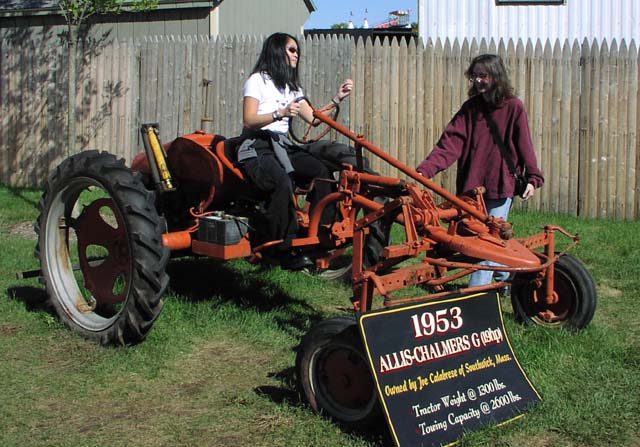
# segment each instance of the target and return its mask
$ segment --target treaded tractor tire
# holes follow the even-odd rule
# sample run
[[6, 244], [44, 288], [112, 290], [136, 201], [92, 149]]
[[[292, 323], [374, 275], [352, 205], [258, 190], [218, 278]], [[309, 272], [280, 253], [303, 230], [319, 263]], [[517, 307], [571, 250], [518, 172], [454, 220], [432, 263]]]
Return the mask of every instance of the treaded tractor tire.
[[523, 282], [516, 275], [511, 292], [511, 300], [516, 320], [525, 324], [534, 324], [552, 327], [565, 327], [578, 330], [587, 326], [593, 318], [597, 303], [597, 296], [596, 287], [590, 274], [581, 262], [570, 255], [566, 254], [559, 258], [554, 267], [554, 295], [557, 301], [552, 304], [546, 303], [544, 285], [536, 289], [533, 282]]
[[154, 204], [155, 194], [145, 188], [140, 174], [126, 167], [124, 161], [106, 152], [84, 151], [63, 161], [48, 178], [39, 206], [40, 214], [34, 227], [38, 237], [35, 255], [40, 261], [43, 281], [51, 304], [61, 322], [84, 337], [108, 345], [129, 345], [139, 343], [148, 335], [163, 306], [162, 298], [169, 280], [165, 270], [169, 257], [169, 250], [162, 244], [163, 220], [158, 215]]
[[296, 359], [297, 384], [301, 395], [315, 412], [326, 415], [346, 427], [360, 429], [374, 427], [382, 422], [382, 414], [373, 378], [372, 378], [357, 325], [353, 317], [339, 316], [317, 323], [303, 338]]
[[363, 262], [365, 268], [370, 267], [376, 264], [380, 261], [382, 253], [385, 247], [389, 245], [391, 228], [393, 223], [383, 219], [381, 219], [371, 224], [369, 233], [365, 239]]
[[[393, 223], [384, 219], [380, 219], [369, 226], [369, 232], [365, 238], [363, 258], [363, 265], [365, 269], [376, 264], [380, 261], [383, 250], [390, 243], [391, 228]], [[350, 280], [352, 269], [351, 258], [340, 266], [321, 271], [316, 275], [322, 278], [329, 280]], [[385, 203], [386, 198], [376, 198], [377, 202]]]

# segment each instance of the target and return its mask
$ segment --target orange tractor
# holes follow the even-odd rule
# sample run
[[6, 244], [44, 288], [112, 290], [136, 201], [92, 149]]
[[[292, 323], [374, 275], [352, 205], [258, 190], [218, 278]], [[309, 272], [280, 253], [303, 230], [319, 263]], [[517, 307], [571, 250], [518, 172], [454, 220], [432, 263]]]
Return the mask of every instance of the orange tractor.
[[[260, 259], [264, 250], [282, 241], [252, 244], [252, 229], [260, 223], [263, 197], [245, 178], [233, 158], [238, 140], [197, 131], [161, 146], [156, 125], [143, 125], [142, 134], [146, 150], [135, 158], [131, 167], [107, 152], [85, 151], [64, 160], [49, 177], [39, 206], [41, 212], [35, 226], [39, 237], [36, 252], [50, 301], [62, 322], [81, 335], [105, 344], [128, 345], [143, 341], [163, 308], [162, 297], [170, 281], [165, 269], [172, 255], [199, 255], [224, 260], [239, 258]], [[334, 182], [336, 188], [309, 213], [302, 205], [297, 212], [305, 234], [292, 242], [294, 247], [305, 247], [315, 263], [315, 273], [329, 278], [350, 275], [353, 291], [352, 305], [355, 312], [365, 313], [373, 309], [445, 298], [459, 293], [510, 287], [515, 318], [525, 323], [581, 329], [591, 321], [596, 307], [596, 289], [590, 273], [568, 251], [579, 243], [579, 237], [551, 224], [538, 234], [520, 239], [514, 236], [510, 222], [487, 216], [481, 188], [457, 197], [360, 136], [355, 134], [324, 112], [315, 110], [316, 127], [332, 128], [352, 141], [357, 153], [355, 165], [343, 166]], [[313, 327], [303, 340], [296, 360], [301, 392], [316, 411], [322, 411], [346, 424], [362, 424], [372, 421], [377, 411], [377, 399], [353, 314], [324, 321]], [[511, 280], [466, 290], [460, 279], [480, 269], [511, 272]], [[405, 174], [410, 181], [365, 172], [362, 165], [364, 155], [381, 159]], [[320, 216], [325, 206], [337, 207], [337, 219], [329, 227], [320, 225]], [[420, 286], [421, 296], [396, 298], [393, 292], [412, 286]], [[399, 225], [404, 229], [402, 241], [390, 243], [390, 226]], [[569, 239], [560, 252], [555, 246], [558, 235]], [[478, 263], [482, 260], [494, 261], [498, 267]]]

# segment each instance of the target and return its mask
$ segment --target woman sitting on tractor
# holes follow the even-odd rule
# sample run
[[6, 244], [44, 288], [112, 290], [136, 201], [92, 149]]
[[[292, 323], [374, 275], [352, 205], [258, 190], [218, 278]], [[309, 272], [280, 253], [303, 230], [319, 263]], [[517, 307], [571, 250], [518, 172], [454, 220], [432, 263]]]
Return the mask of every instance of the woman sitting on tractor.
[[[304, 95], [298, 76], [298, 63], [300, 52], [297, 40], [293, 36], [283, 33], [275, 33], [267, 38], [251, 75], [245, 83], [243, 91], [243, 141], [238, 149], [237, 160], [247, 177], [261, 190], [270, 194], [266, 204], [267, 224], [262, 238], [266, 240], [284, 240], [270, 255], [280, 258], [282, 268], [295, 270], [311, 266], [313, 262], [301, 252], [291, 249], [291, 240], [297, 237], [298, 229], [295, 208], [292, 199], [294, 184], [306, 187], [315, 179], [330, 179], [330, 170], [321, 159], [322, 154], [349, 154], [349, 146], [320, 142], [302, 146], [294, 144], [287, 136], [290, 118], [298, 115], [309, 124], [313, 119], [313, 111], [307, 101], [299, 101]], [[317, 203], [333, 190], [330, 181], [314, 181], [308, 197], [311, 212]], [[332, 102], [337, 104], [350, 94], [353, 84], [351, 80], [346, 80], [340, 87]], [[322, 215], [321, 224], [329, 224], [333, 222], [335, 211], [333, 207], [326, 207]]]

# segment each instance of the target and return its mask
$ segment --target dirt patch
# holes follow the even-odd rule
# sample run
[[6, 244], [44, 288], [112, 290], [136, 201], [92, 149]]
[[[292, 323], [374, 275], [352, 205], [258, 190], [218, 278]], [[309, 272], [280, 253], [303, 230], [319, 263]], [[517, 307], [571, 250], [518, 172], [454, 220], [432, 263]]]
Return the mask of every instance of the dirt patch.
[[255, 427], [261, 431], [269, 431], [282, 426], [289, 427], [293, 425], [293, 421], [289, 418], [281, 414], [277, 413], [276, 414], [260, 415], [255, 420]]
[[0, 336], [11, 336], [17, 333], [21, 328], [20, 326], [11, 324], [4, 324], [0, 325]]
[[603, 284], [598, 286], [598, 294], [600, 295], [607, 296], [613, 298], [618, 298], [622, 296], [623, 292], [620, 290], [605, 284]]
[[28, 240], [37, 240], [37, 235], [33, 228], [33, 222], [29, 221], [25, 221], [27, 222], [23, 222], [13, 225], [10, 229], [10, 234], [13, 236], [18, 236]]

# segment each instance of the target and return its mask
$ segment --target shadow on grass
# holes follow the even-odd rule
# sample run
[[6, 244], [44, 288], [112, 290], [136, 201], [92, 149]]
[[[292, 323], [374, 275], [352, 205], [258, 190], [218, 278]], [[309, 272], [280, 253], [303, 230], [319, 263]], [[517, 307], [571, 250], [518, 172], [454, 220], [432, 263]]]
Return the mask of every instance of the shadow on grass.
[[[307, 302], [288, 294], [272, 282], [260, 277], [261, 272], [241, 272], [234, 270], [223, 262], [205, 258], [182, 258], [171, 262], [166, 270], [170, 277], [170, 290], [181, 299], [193, 302], [210, 301], [217, 303], [231, 303], [242, 309], [249, 309], [265, 313], [272, 312], [274, 320], [280, 328], [296, 336], [307, 331], [309, 327], [323, 318], [322, 314]], [[55, 315], [55, 313], [49, 304], [46, 289], [32, 286], [12, 286], [6, 289], [8, 297], [23, 303], [28, 311], [37, 312], [42, 311]]]
[[168, 266], [167, 271], [170, 277], [170, 290], [181, 298], [192, 302], [213, 301], [220, 303], [230, 303], [242, 309], [249, 309], [264, 313], [274, 312], [273, 318], [280, 328], [290, 333], [297, 335], [308, 330], [309, 326], [321, 320], [324, 316], [306, 301], [294, 297], [287, 293], [271, 281], [260, 276], [265, 272], [258, 271], [252, 272], [243, 272], [235, 270], [226, 263], [206, 258], [180, 258], [172, 261]]
[[28, 188], [21, 188], [17, 187], [7, 186], [6, 188], [9, 193], [15, 197], [25, 202], [25, 206], [36, 207], [38, 204], [38, 200], [35, 200], [29, 197], [27, 193], [33, 192], [35, 190]]
[[12, 286], [7, 289], [7, 294], [10, 298], [23, 303], [28, 311], [33, 312], [45, 312], [53, 315], [53, 311], [48, 303], [48, 298], [45, 289], [31, 286]]
[[293, 366], [276, 373], [270, 373], [266, 376], [274, 378], [281, 382], [283, 386], [270, 386], [266, 385], [255, 388], [255, 392], [259, 395], [267, 398], [277, 404], [284, 404], [297, 407], [303, 406], [299, 395], [296, 390], [295, 369]]
[[[285, 405], [293, 407], [302, 408], [312, 411], [310, 407], [302, 400], [300, 394], [296, 388], [295, 368], [290, 367], [275, 373], [269, 373], [267, 377], [274, 378], [282, 382], [282, 386], [274, 386], [268, 385], [256, 387], [254, 390], [258, 395], [270, 400], [279, 405]], [[391, 447], [394, 445], [387, 428], [387, 425], [381, 415], [380, 423], [374, 428], [361, 429], [343, 426], [334, 421], [344, 432], [361, 439], [372, 445], [383, 447]]]
[[[170, 289], [181, 298], [195, 302], [211, 300], [233, 304], [243, 309], [251, 309], [266, 313], [273, 312], [274, 319], [283, 331], [295, 333], [306, 332], [309, 326], [321, 320], [325, 317], [305, 301], [291, 296], [263, 276], [263, 271], [242, 272], [235, 270], [225, 263], [209, 259], [184, 258], [172, 261], [167, 270], [171, 278]], [[277, 404], [299, 408], [310, 408], [301, 399], [297, 390], [294, 366], [276, 372], [268, 373], [268, 377], [276, 379], [281, 385], [265, 385], [254, 388], [255, 393]], [[388, 438], [386, 426], [381, 418], [379, 429], [365, 431], [342, 427], [344, 431], [373, 445], [392, 446], [393, 444]], [[283, 314], [287, 319], [279, 317]]]

